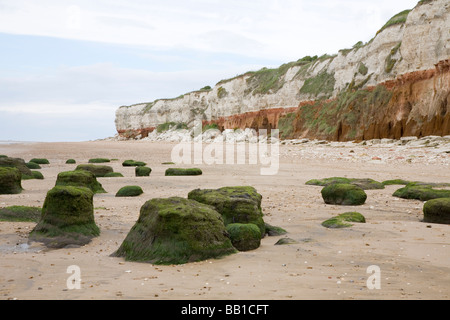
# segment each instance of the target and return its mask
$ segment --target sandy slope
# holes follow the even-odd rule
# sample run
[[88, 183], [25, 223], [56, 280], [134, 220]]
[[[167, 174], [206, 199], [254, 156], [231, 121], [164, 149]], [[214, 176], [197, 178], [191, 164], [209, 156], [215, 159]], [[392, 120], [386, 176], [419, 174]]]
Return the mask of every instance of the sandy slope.
[[[125, 178], [98, 178], [108, 192], [94, 197], [95, 217], [102, 234], [85, 247], [53, 250], [46, 249], [37, 243], [27, 244], [27, 235], [35, 223], [0, 222], [0, 299], [305, 299], [450, 299], [450, 225], [422, 223], [422, 201], [396, 199], [390, 195], [400, 186], [390, 186], [383, 190], [369, 190], [367, 203], [356, 208], [324, 205], [318, 187], [304, 185], [308, 179], [334, 176], [369, 177], [379, 181], [397, 178], [435, 182], [450, 182], [450, 155], [435, 152], [431, 149], [372, 146], [359, 146], [288, 145], [280, 147], [280, 163], [278, 175], [262, 176], [257, 165], [194, 165], [203, 168], [204, 175], [196, 177], [165, 177], [162, 162], [169, 161], [173, 143], [134, 141], [126, 142], [98, 141], [74, 143], [43, 143], [0, 145], [0, 153], [23, 158], [27, 161], [34, 157], [47, 157], [51, 163], [40, 170], [46, 179], [23, 181], [24, 192], [18, 195], [0, 195], [0, 207], [15, 205], [42, 206], [47, 191], [53, 187], [58, 172], [74, 169], [75, 165], [65, 165], [65, 159], [75, 158], [80, 164], [94, 157], [118, 158], [110, 164], [115, 170], [124, 174]], [[291, 245], [274, 245], [280, 237], [265, 237], [257, 250], [239, 253], [222, 259], [170, 266], [160, 266], [129, 262], [110, 256], [118, 247], [138, 217], [140, 208], [145, 201], [155, 197], [186, 196], [189, 191], [196, 188], [215, 188], [235, 185], [253, 185], [263, 196], [263, 209], [267, 223], [285, 228], [288, 232], [286, 236], [299, 242]], [[367, 223], [340, 230], [330, 230], [321, 226], [321, 222], [335, 215], [356, 209], [366, 217]], [[121, 167], [121, 162], [126, 159], [145, 160], [153, 170], [150, 177], [134, 177], [134, 168]], [[369, 290], [366, 285], [367, 267], [378, 264], [381, 271], [381, 289]], [[80, 266], [82, 280], [81, 289], [68, 290], [66, 282], [69, 276], [66, 269], [72, 265]], [[136, 198], [114, 198], [116, 192], [121, 186], [139, 184], [146, 193]]]

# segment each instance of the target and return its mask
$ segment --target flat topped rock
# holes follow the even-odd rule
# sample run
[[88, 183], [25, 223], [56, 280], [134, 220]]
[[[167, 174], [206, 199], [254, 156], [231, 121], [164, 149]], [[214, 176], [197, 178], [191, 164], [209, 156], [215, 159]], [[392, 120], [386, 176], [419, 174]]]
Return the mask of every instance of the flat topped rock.
[[123, 257], [127, 260], [157, 264], [181, 264], [213, 258], [218, 258], [236, 252], [226, 231], [221, 215], [210, 206], [188, 199], [177, 197], [157, 198], [147, 201], [141, 208], [139, 217], [136, 223], [132, 228], [119, 248], [112, 256]]
[[222, 216], [226, 225], [233, 223], [253, 223], [259, 227], [262, 237], [265, 233], [265, 225], [263, 218], [261, 207], [262, 196], [252, 186], [237, 186], [233, 187], [225, 187], [217, 189], [196, 189], [189, 192], [188, 199], [192, 199], [197, 201], [203, 203], [213, 206]]
[[41, 218], [35, 227], [30, 233], [29, 240], [44, 243], [47, 247], [54, 248], [60, 248], [70, 246], [81, 246], [90, 242], [92, 238], [99, 235], [100, 231], [94, 220], [93, 199], [94, 193], [89, 189], [84, 187], [56, 186], [48, 192], [42, 210], [42, 214]]

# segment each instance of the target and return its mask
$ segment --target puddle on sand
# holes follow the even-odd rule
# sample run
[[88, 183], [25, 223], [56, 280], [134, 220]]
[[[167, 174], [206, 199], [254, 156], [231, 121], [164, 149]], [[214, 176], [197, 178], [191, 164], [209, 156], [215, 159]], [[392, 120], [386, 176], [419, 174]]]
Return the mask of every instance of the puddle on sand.
[[45, 247], [40, 244], [36, 243], [30, 243], [32, 244], [26, 243], [20, 243], [22, 244], [10, 245], [0, 245], [0, 253], [20, 253], [33, 252], [37, 252], [41, 251], [45, 249]]

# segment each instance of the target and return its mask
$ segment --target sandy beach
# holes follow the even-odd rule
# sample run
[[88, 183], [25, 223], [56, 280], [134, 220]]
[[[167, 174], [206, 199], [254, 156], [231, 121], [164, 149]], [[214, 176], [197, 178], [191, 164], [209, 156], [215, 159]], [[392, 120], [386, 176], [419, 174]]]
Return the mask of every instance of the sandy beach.
[[[320, 193], [321, 187], [305, 185], [309, 179], [339, 176], [353, 178], [371, 178], [378, 181], [400, 179], [430, 182], [450, 182], [450, 153], [431, 147], [348, 144], [288, 144], [280, 146], [278, 174], [266, 176], [260, 174], [260, 165], [240, 164], [226, 165], [195, 165], [203, 170], [203, 175], [192, 177], [166, 177], [163, 162], [171, 161], [171, 151], [177, 143], [140, 141], [93, 141], [89, 142], [0, 144], [0, 153], [28, 161], [32, 158], [47, 158], [51, 164], [41, 166], [45, 180], [27, 180], [22, 182], [23, 193], [15, 195], [0, 195], [0, 208], [15, 205], [42, 206], [47, 192], [53, 187], [59, 172], [73, 170], [77, 165], [64, 163], [71, 157], [80, 164], [97, 157], [117, 159], [108, 164], [124, 178], [97, 178], [107, 192], [94, 196], [95, 220], [102, 233], [87, 245], [78, 248], [48, 249], [39, 243], [28, 243], [28, 234], [36, 224], [28, 222], [0, 222], [0, 299], [58, 299], [127, 299], [204, 300], [212, 299], [281, 300], [421, 299], [446, 300], [450, 298], [450, 225], [425, 223], [422, 214], [423, 201], [394, 198], [391, 193], [402, 186], [394, 185], [381, 190], [368, 190], [366, 204], [357, 207], [325, 205]], [[110, 255], [118, 248], [137, 219], [142, 205], [152, 198], [176, 196], [187, 197], [188, 192], [197, 188], [215, 188], [250, 184], [263, 196], [262, 205], [265, 222], [286, 229], [286, 235], [263, 238], [259, 249], [234, 254], [223, 258], [179, 265], [160, 266], [126, 261]], [[355, 223], [351, 228], [327, 229], [320, 224], [325, 220], [347, 211], [358, 211], [366, 217], [366, 223]], [[150, 177], [135, 177], [134, 167], [122, 167], [121, 163], [128, 159], [144, 161], [153, 169]], [[80, 290], [67, 288], [68, 267], [73, 265], [80, 267], [82, 281]], [[138, 197], [116, 198], [115, 193], [124, 185], [140, 185], [145, 193]], [[374, 265], [380, 268], [380, 289], [367, 288], [368, 267]], [[296, 244], [274, 245], [278, 240], [285, 237], [295, 240]]]

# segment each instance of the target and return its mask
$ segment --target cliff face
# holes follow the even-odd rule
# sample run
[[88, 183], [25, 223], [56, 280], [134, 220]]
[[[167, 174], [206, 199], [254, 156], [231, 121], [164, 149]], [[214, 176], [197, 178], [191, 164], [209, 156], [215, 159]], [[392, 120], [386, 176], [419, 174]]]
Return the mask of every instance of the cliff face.
[[219, 82], [212, 89], [192, 92], [174, 99], [158, 100], [151, 103], [120, 107], [116, 113], [116, 127], [119, 134], [125, 137], [144, 137], [160, 125], [166, 123], [191, 125], [195, 119], [202, 119], [204, 124], [215, 123], [222, 129], [247, 128], [262, 129], [279, 128], [283, 138], [309, 137], [342, 140], [382, 138], [398, 138], [402, 136], [450, 135], [450, 77], [449, 73], [450, 45], [450, 3], [446, 0], [420, 1], [413, 10], [403, 12], [392, 18], [368, 44], [357, 43], [353, 48], [341, 50], [336, 56], [308, 57], [281, 66], [277, 69], [264, 69]]

